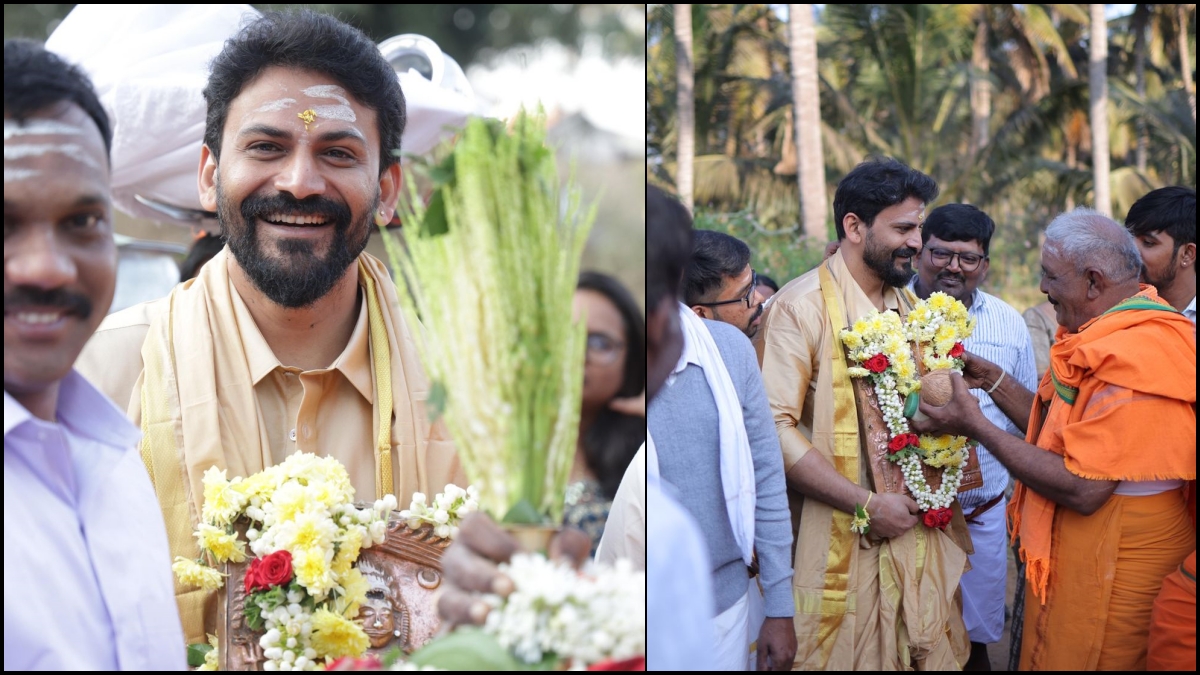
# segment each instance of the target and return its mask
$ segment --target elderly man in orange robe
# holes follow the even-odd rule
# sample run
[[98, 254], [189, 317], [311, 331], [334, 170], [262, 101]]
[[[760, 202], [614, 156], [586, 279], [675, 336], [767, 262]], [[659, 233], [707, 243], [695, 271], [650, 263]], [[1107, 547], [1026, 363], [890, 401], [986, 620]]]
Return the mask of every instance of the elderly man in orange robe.
[[[1159, 297], [1154, 287], [1138, 284], [1141, 259], [1132, 237], [1113, 220], [1085, 208], [1058, 216], [1047, 229], [1042, 256], [1042, 289], [1055, 309], [1059, 327], [1049, 369], [1035, 394], [1027, 391], [993, 364], [976, 359], [965, 371], [966, 380], [954, 376], [954, 399], [944, 407], [920, 406], [930, 420], [912, 425], [922, 431], [940, 430], [979, 439], [1020, 480], [1008, 511], [1012, 533], [1019, 538], [1030, 594], [1026, 599], [1020, 670], [1145, 670], [1151, 609], [1164, 580], [1195, 548], [1195, 531], [1185, 504], [1184, 482], [1195, 478], [1195, 340], [1192, 323]], [[994, 389], [993, 398], [1014, 421], [1029, 419], [1025, 443], [984, 419], [967, 387]]]

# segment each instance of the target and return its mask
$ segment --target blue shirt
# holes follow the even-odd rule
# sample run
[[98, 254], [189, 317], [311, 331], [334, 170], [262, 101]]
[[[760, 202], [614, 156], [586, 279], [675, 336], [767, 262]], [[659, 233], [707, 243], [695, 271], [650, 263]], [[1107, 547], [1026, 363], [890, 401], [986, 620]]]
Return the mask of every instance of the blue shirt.
[[4, 435], [4, 670], [183, 670], [186, 666], [186, 648], [174, 595], [170, 556], [160, 508], [137, 448], [141, 434], [113, 404], [73, 369], [60, 383], [55, 424], [37, 418], [5, 391]]
[[[976, 321], [974, 332], [963, 344], [966, 350], [998, 365], [1005, 373], [1031, 391], [1035, 391], [1038, 383], [1036, 363], [1028, 328], [1019, 312], [999, 298], [977, 289], [967, 314]], [[968, 513], [1004, 492], [1010, 480], [1009, 471], [982, 445], [978, 445], [977, 450], [984, 486], [958, 494], [964, 513]], [[1026, 434], [1010, 420], [983, 389], [970, 389], [971, 394], [977, 398], [984, 416], [998, 427], [1021, 438]], [[917, 279], [914, 275], [910, 288]]]

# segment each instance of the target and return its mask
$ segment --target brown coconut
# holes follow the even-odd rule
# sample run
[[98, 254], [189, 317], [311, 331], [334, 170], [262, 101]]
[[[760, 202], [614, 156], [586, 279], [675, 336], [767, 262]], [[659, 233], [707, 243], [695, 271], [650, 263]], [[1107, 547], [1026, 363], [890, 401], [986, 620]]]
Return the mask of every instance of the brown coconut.
[[938, 408], [949, 402], [952, 397], [952, 386], [949, 369], [938, 369], [925, 374], [921, 379], [920, 400]]

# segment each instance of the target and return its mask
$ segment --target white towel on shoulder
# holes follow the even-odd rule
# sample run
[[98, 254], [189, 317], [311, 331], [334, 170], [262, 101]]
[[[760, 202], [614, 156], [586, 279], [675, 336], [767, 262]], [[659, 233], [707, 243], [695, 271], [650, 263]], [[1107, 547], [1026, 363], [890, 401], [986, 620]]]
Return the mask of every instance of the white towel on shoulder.
[[718, 349], [708, 329], [692, 309], [681, 303], [679, 307], [684, 343], [683, 351], [674, 372], [681, 372], [689, 362], [698, 365], [702, 370], [715, 399], [718, 415], [721, 478], [729, 520], [736, 541], [747, 565], [751, 564], [755, 533], [756, 484], [752, 455], [745, 428], [741, 404], [731, 378]]

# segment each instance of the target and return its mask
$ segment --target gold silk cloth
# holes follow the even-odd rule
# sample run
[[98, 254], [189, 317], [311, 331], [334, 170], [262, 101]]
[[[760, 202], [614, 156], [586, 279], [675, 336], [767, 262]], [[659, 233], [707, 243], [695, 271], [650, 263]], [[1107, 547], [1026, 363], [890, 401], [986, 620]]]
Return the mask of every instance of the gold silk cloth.
[[[793, 588], [796, 604], [795, 625], [798, 647], [793, 669], [866, 670], [958, 670], [970, 653], [957, 587], [966, 566], [970, 544], [959, 514], [946, 533], [920, 524], [900, 537], [883, 541], [849, 532], [849, 515], [814, 499], [808, 499], [789, 488], [796, 542]], [[877, 493], [870, 466], [871, 454], [853, 386], [845, 371], [844, 352], [833, 323], [845, 326], [877, 309], [851, 276], [840, 251], [820, 266], [786, 285], [773, 298], [757, 343], [764, 384], [774, 417], [787, 471], [809, 451], [819, 451], [843, 476]], [[904, 289], [886, 289], [884, 301], [887, 309], [906, 312], [914, 300]], [[848, 456], [847, 443], [852, 439], [857, 458]]]

